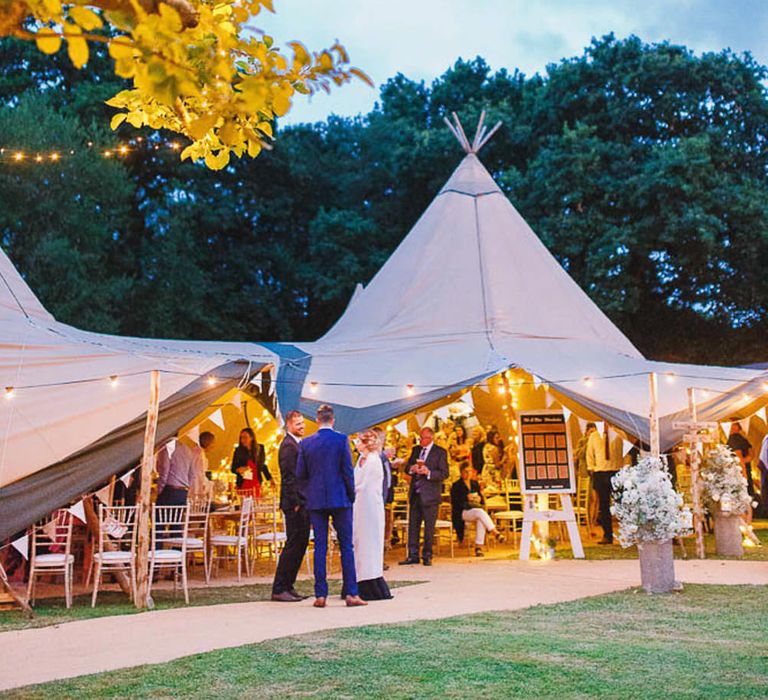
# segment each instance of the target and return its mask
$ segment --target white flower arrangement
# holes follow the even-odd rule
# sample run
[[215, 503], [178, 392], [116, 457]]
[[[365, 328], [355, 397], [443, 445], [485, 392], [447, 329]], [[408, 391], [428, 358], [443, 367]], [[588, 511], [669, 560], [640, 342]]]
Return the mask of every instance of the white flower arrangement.
[[614, 501], [611, 511], [619, 521], [619, 543], [625, 548], [634, 544], [652, 542], [666, 542], [675, 537], [688, 534], [692, 526], [692, 515], [689, 509], [683, 505], [683, 497], [674, 490], [670, 477], [659, 458], [645, 457], [635, 465], [623, 468], [613, 477]]
[[718, 507], [723, 513], [740, 514], [746, 514], [752, 505], [747, 488], [747, 482], [743, 474], [740, 460], [727, 445], [716, 445], [709, 450], [703, 460], [701, 472], [703, 502], [711, 513]]

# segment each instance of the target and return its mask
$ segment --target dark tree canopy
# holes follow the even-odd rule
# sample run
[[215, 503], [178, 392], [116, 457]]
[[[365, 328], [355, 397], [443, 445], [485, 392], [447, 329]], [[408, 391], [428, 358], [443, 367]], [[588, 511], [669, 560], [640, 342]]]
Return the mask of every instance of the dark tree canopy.
[[697, 55], [683, 47], [608, 36], [594, 41], [581, 56], [550, 65], [541, 77], [503, 70], [493, 73], [482, 58], [458, 62], [430, 86], [398, 74], [382, 87], [378, 105], [368, 115], [280, 129], [274, 150], [255, 161], [237, 162], [217, 174], [179, 160], [163, 134], [147, 130], [120, 162], [103, 159], [99, 150], [136, 136], [133, 131], [105, 133], [100, 101], [120, 87], [98, 56], [86, 79], [63, 63], [41, 62], [31, 47], [7, 39], [0, 44], [0, 147], [30, 151], [72, 148], [76, 155], [51, 164], [17, 164], [0, 155], [0, 241], [42, 300], [60, 320], [96, 330], [175, 337], [310, 341], [328, 329], [344, 308], [357, 282], [368, 281], [422, 213], [462, 156], [441, 118], [453, 110], [472, 125], [482, 109], [505, 123], [480, 156], [527, 221], [573, 277], [649, 357], [737, 364], [764, 359], [768, 308], [768, 182], [768, 102], [763, 85], [767, 72], [748, 55], [738, 56], [729, 51]]

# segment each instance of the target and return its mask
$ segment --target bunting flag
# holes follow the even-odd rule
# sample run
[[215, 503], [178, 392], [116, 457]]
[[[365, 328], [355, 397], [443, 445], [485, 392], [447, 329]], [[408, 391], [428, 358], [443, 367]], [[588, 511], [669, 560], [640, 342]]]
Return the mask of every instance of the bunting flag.
[[601, 436], [605, 437], [605, 422], [603, 421], [596, 421], [595, 423], [597, 430], [601, 435]]
[[624, 439], [623, 442], [623, 448], [622, 455], [623, 457], [627, 456], [634, 446], [633, 443], [628, 440]]
[[545, 404], [546, 408], [550, 408], [555, 402], [556, 401], [554, 397], [547, 391], [545, 394]]
[[746, 418], [739, 421], [740, 426], [743, 433], [746, 434], [749, 432], [749, 428], [751, 420], [750, 416], [746, 417]]
[[216, 411], [209, 416], [209, 420], [212, 422], [222, 430], [224, 430], [225, 426], [224, 421], [223, 414], [221, 409], [217, 409]]
[[724, 422], [720, 422], [719, 424], [725, 435], [727, 438], [730, 434], [731, 423], [730, 421], [726, 421]]
[[276, 369], [273, 364], [273, 366], [271, 366], [269, 371], [270, 377], [269, 396], [271, 396], [275, 393], [276, 389]]
[[588, 421], [586, 419], [582, 418], [579, 416], [577, 416], [577, 420], [579, 425], [580, 431], [582, 434], [585, 433], [586, 427]]
[[95, 493], [97, 499], [103, 503], [103, 504], [108, 505], [109, 501], [110, 486], [109, 484], [104, 487]]
[[[187, 432], [186, 436], [196, 444], [200, 443], [199, 442], [200, 430], [200, 426], [196, 425]], [[174, 447], [175, 449], [175, 444]]]
[[542, 381], [537, 375], [533, 374], [532, 377], [533, 382], [534, 390], [538, 390], [542, 383]]
[[420, 429], [424, 424], [424, 423], [428, 416], [428, 412], [419, 412], [415, 414], [416, 421]]
[[67, 509], [70, 514], [85, 524], [86, 519], [84, 507], [82, 500]]
[[228, 403], [234, 405], [238, 412], [241, 408], [242, 399], [239, 391], [235, 391], [234, 395], [232, 397]]
[[259, 388], [260, 393], [264, 392], [263, 391], [263, 387], [262, 376], [261, 371], [252, 378], [251, 383]]
[[460, 397], [460, 400], [467, 404], [470, 408], [474, 410], [474, 402], [472, 396], [471, 391], [468, 391]]
[[126, 488], [130, 487], [130, 482], [135, 471], [136, 471], [136, 467], [120, 477], [120, 479]]
[[401, 435], [406, 436], [408, 435], [407, 419], [405, 419], [398, 423], [394, 427]]
[[447, 420], [449, 413], [449, 409], [447, 405], [440, 407], [434, 411], [434, 414], [438, 416], [442, 420]]
[[567, 406], [562, 406], [562, 410], [565, 422], [567, 423], [569, 421], [570, 417], [572, 414], [571, 410], [566, 407]]
[[478, 386], [479, 389], [486, 393], [490, 393], [490, 388], [487, 380], [483, 380]]
[[28, 536], [25, 534], [20, 537], [12, 542], [12, 545], [19, 553], [24, 559], [28, 559], [28, 554], [29, 540]]
[[756, 415], [762, 419], [764, 423], [768, 423], [768, 419], [765, 405], [757, 411], [755, 415]]

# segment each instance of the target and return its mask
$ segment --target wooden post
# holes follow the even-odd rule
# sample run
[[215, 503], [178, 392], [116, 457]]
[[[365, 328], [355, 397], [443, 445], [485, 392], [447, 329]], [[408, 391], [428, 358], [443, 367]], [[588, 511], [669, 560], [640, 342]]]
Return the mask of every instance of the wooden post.
[[649, 416], [650, 446], [651, 456], [655, 458], [660, 458], [660, 442], [658, 412], [658, 389], [657, 374], [654, 372], [649, 373], [650, 393], [650, 412]]
[[[699, 473], [700, 460], [699, 447], [700, 443], [697, 439], [692, 446], [692, 451], [690, 464], [691, 470], [693, 521], [696, 544], [696, 555], [700, 560], [705, 558], [703, 531], [703, 514], [701, 498], [701, 487]], [[697, 423], [697, 407], [695, 397], [695, 389], [692, 387], [688, 387], [688, 399], [690, 416], [693, 423]]]
[[141, 479], [137, 499], [137, 520], [136, 524], [138, 536], [137, 545], [137, 593], [135, 603], [136, 608], [145, 609], [153, 607], [149, 592], [149, 528], [150, 502], [152, 475], [155, 469], [155, 463], [154, 452], [159, 410], [159, 401], [160, 379], [159, 371], [152, 369], [150, 377], [150, 397], [145, 430], [143, 454], [141, 466]]

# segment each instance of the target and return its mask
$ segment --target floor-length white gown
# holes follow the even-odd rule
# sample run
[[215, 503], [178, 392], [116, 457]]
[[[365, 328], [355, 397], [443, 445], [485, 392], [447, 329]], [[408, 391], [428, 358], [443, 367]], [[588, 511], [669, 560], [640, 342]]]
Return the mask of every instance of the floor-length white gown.
[[360, 457], [354, 471], [355, 479], [355, 500], [353, 510], [353, 539], [357, 580], [362, 581], [383, 577], [384, 529], [385, 525], [383, 495], [383, 485], [384, 473], [381, 458], [377, 452]]

